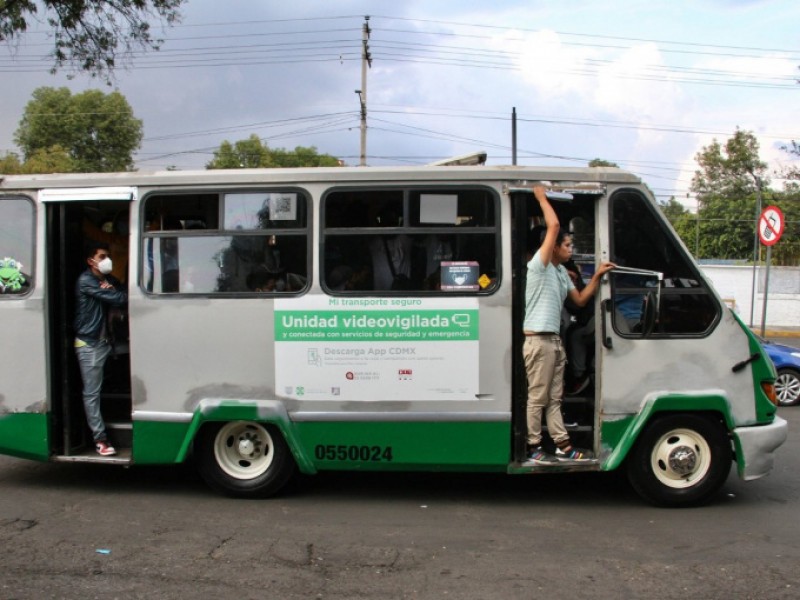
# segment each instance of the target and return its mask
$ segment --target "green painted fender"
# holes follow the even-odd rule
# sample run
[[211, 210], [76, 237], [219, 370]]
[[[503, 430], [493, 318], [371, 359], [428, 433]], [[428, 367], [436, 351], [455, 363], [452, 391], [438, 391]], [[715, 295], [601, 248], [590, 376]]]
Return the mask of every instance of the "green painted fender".
[[305, 452], [283, 403], [279, 401], [263, 400], [237, 400], [223, 399], [219, 400], [205, 399], [199, 403], [194, 413], [177, 458], [180, 463], [185, 459], [198, 432], [203, 424], [212, 422], [249, 421], [271, 424], [278, 428], [290, 448], [299, 470], [305, 474], [313, 474], [317, 472], [312, 462]]
[[647, 397], [641, 411], [637, 414], [623, 417], [619, 419], [607, 419], [602, 423], [603, 457], [602, 470], [609, 471], [616, 469], [621, 465], [646, 425], [659, 413], [715, 413], [726, 423], [727, 430], [732, 432], [734, 425], [731, 416], [730, 405], [726, 397], [717, 394], [699, 395], [666, 394], [662, 395], [654, 394]]

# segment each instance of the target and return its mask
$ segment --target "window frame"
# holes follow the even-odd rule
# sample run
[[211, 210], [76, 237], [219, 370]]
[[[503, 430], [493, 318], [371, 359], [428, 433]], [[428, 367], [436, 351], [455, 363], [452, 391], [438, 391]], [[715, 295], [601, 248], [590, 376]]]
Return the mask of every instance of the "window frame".
[[[692, 256], [688, 254], [684, 245], [677, 234], [666, 219], [641, 190], [636, 188], [622, 187], [615, 190], [608, 198], [608, 224], [610, 257], [612, 261], [618, 259], [614, 214], [615, 208], [619, 198], [628, 195], [638, 196], [641, 204], [672, 243], [676, 252], [699, 285], [695, 287], [682, 287], [666, 286], [667, 273], [664, 273], [664, 280], [659, 282], [660, 301], [659, 306], [659, 318], [662, 314], [666, 299], [687, 295], [706, 296], [709, 300], [709, 306], [714, 308], [714, 315], [704, 330], [695, 332], [667, 332], [655, 330], [647, 336], [639, 332], [625, 332], [620, 330], [617, 324], [616, 311], [612, 310], [610, 317], [612, 327], [616, 334], [623, 338], [632, 339], [695, 339], [708, 337], [715, 329], [722, 318], [723, 310], [714, 291], [701, 272]], [[613, 271], [609, 275], [610, 285], [609, 291], [612, 307], [617, 293], [648, 293], [656, 288], [644, 286], [631, 286], [623, 287], [616, 283]]]
[[[319, 208], [320, 223], [319, 232], [319, 284], [324, 293], [333, 296], [356, 297], [363, 296], [418, 297], [490, 296], [502, 286], [503, 272], [501, 212], [501, 197], [493, 187], [477, 184], [441, 183], [417, 183], [405, 185], [389, 184], [370, 186], [347, 185], [330, 187], [321, 194]], [[376, 237], [376, 234], [389, 235], [406, 235], [413, 238], [428, 235], [494, 235], [494, 268], [496, 275], [493, 285], [475, 290], [425, 290], [421, 289], [403, 290], [333, 290], [327, 283], [326, 265], [328, 237], [355, 236]], [[492, 200], [491, 210], [494, 224], [490, 226], [411, 225], [410, 213], [413, 191], [419, 198], [423, 193], [438, 194], [457, 194], [463, 191], [483, 192]], [[402, 225], [393, 227], [369, 226], [327, 227], [328, 199], [332, 194], [349, 192], [374, 194], [400, 192], [402, 200], [403, 218]]]
[[[4, 293], [0, 294], [0, 301], [27, 298], [35, 290], [36, 276], [37, 250], [38, 250], [37, 237], [37, 203], [30, 196], [23, 194], [3, 194], [0, 198], [0, 203], [10, 200], [20, 200], [28, 203], [31, 209], [30, 246], [30, 265], [27, 265], [30, 271], [25, 273], [28, 278], [28, 289], [20, 293]], [[5, 258], [4, 254], [0, 258]], [[22, 267], [26, 267], [25, 262]]]
[[[138, 284], [143, 293], [149, 297], [165, 298], [186, 297], [215, 299], [280, 297], [297, 296], [307, 293], [312, 284], [313, 224], [313, 206], [311, 194], [305, 189], [292, 185], [278, 185], [273, 187], [269, 186], [260, 186], [252, 188], [227, 187], [208, 189], [183, 189], [179, 190], [155, 189], [147, 192], [141, 199], [139, 214], [140, 224], [139, 238], [140, 246], [138, 270]], [[306, 284], [302, 289], [289, 291], [254, 291], [246, 290], [236, 291], [188, 292], [184, 291], [170, 292], [155, 292], [146, 288], [146, 243], [147, 239], [182, 238], [232, 238], [236, 237], [267, 238], [271, 236], [281, 237], [290, 236], [305, 236], [305, 270]], [[305, 210], [305, 223], [304, 227], [252, 229], [225, 229], [225, 195], [242, 194], [258, 194], [289, 193], [297, 195], [298, 205], [302, 202]], [[192, 195], [217, 195], [217, 227], [204, 229], [180, 229], [149, 232], [145, 230], [148, 202], [155, 196], [178, 197]]]

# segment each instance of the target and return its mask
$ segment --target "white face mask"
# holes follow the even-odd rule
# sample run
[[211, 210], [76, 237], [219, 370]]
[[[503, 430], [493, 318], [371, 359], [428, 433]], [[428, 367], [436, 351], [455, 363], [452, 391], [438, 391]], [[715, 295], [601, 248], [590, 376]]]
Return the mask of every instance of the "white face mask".
[[110, 274], [113, 271], [112, 260], [107, 257], [96, 263], [97, 268], [100, 273], [104, 275]]

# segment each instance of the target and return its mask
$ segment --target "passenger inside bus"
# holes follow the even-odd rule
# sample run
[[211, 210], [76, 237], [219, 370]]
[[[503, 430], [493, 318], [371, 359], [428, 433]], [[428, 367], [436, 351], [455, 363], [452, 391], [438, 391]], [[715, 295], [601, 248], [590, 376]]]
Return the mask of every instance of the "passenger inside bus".
[[[593, 372], [595, 321], [595, 307], [596, 299], [594, 295], [584, 307], [576, 306], [568, 297], [565, 302], [562, 338], [566, 341], [567, 367], [565, 381], [565, 394], [569, 396], [576, 395], [582, 392], [589, 386]], [[564, 265], [577, 290], [582, 290], [586, 285], [579, 267], [574, 260], [568, 260]]]
[[[411, 282], [412, 250], [412, 240], [407, 234], [397, 234], [395, 235], [379, 235], [371, 239], [369, 244], [372, 261], [373, 280], [374, 290], [409, 290], [414, 288]], [[398, 214], [390, 209], [385, 209], [376, 217], [376, 226], [381, 227], [397, 227], [402, 223]]]
[[104, 374], [104, 365], [112, 350], [109, 340], [108, 315], [110, 308], [126, 308], [128, 299], [127, 292], [121, 282], [111, 274], [113, 269], [108, 243], [91, 241], [86, 244], [85, 261], [88, 267], [79, 277], [75, 287], [76, 301], [76, 312], [74, 322], [74, 346], [80, 369], [83, 386], [82, 395], [87, 422], [91, 430], [96, 450], [102, 456], [116, 455], [116, 450], [109, 444], [105, 424], [101, 412], [100, 405]]
[[263, 269], [257, 269], [247, 276], [247, 286], [250, 291], [259, 292], [272, 292], [276, 290], [278, 281], [276, 275]]
[[113, 263], [113, 276], [123, 283], [127, 283], [128, 261], [128, 238], [127, 211], [118, 211], [111, 220], [105, 220], [98, 226], [88, 215], [84, 216], [82, 229], [85, 238], [108, 244], [110, 256]]
[[452, 244], [448, 236], [437, 234], [425, 235], [423, 246], [424, 254], [426, 263], [425, 268], [425, 278], [427, 279], [436, 273], [441, 273], [441, 263], [444, 261], [453, 261], [455, 256]]

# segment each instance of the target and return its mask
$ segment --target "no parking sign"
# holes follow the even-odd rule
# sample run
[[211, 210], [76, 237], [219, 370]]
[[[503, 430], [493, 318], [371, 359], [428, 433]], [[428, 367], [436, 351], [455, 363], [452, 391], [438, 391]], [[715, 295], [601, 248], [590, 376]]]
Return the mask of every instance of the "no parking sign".
[[[769, 284], [769, 280], [772, 246], [781, 238], [785, 223], [784, 216], [781, 210], [776, 206], [768, 206], [762, 212], [758, 221], [758, 235], [761, 243], [767, 246], [766, 269], [764, 281], [763, 306], [762, 311], [761, 333], [762, 337], [765, 335], [765, 329]], [[756, 266], [754, 262], [753, 296], [755, 296], [755, 270]], [[753, 298], [753, 308], [755, 304], [755, 298]]]
[[758, 233], [761, 243], [767, 246], [772, 246], [779, 240], [783, 231], [785, 223], [784, 216], [781, 210], [776, 206], [768, 206], [763, 210], [758, 222]]

